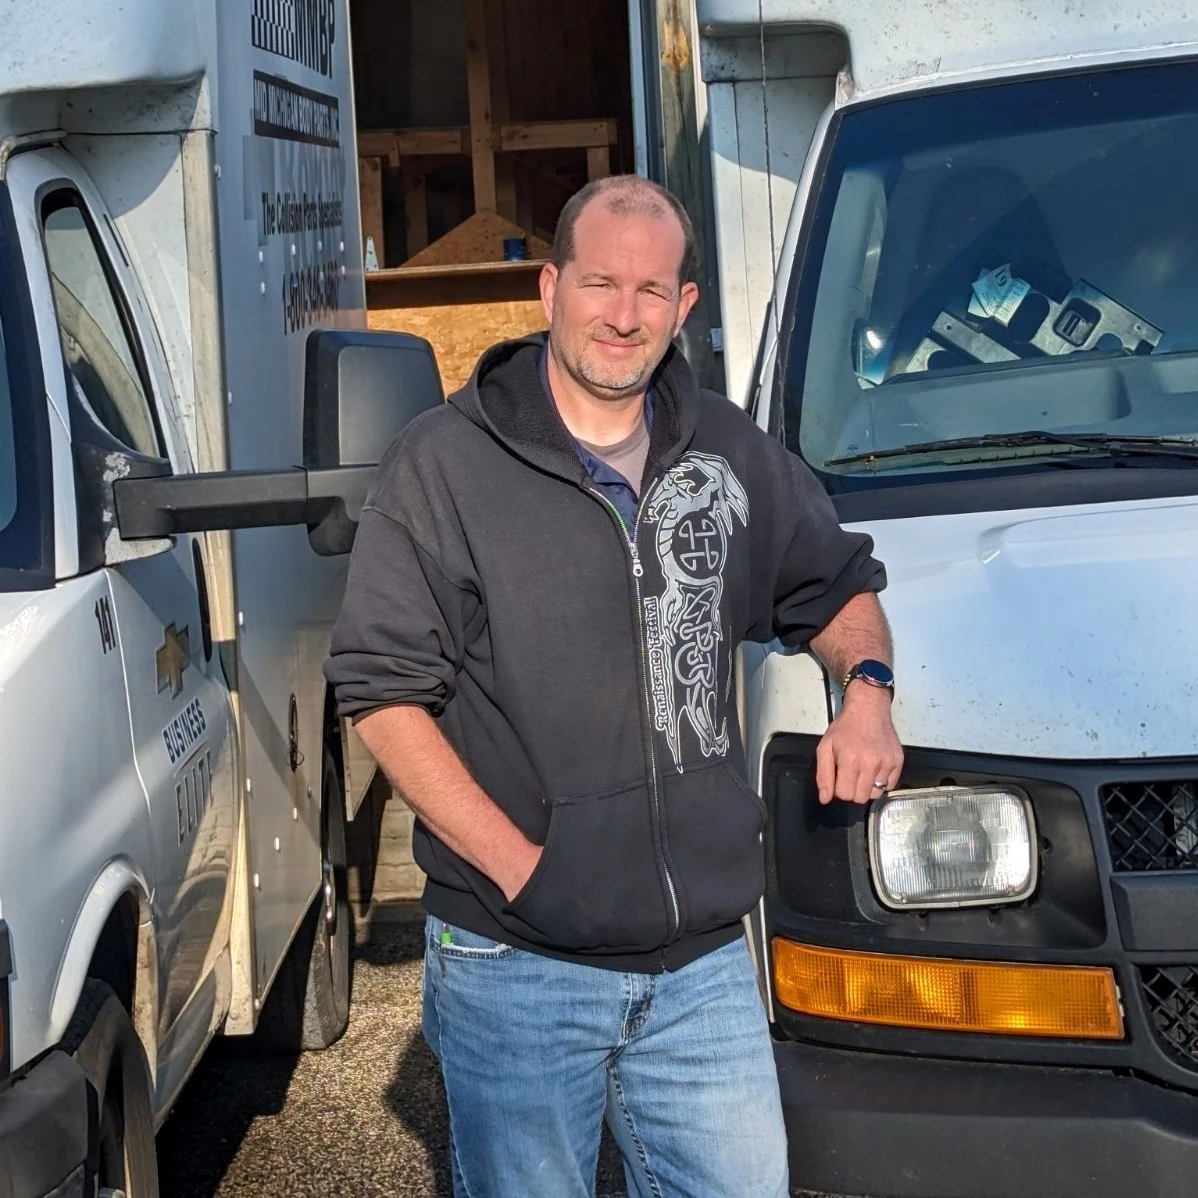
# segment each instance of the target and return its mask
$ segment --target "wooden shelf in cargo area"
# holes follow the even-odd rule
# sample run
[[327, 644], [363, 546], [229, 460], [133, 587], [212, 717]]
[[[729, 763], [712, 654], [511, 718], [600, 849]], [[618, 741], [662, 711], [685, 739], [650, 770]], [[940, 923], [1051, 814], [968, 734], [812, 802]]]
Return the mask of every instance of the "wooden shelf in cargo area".
[[[557, 149], [599, 149], [617, 144], [617, 122], [612, 119], [507, 123], [492, 124], [488, 148], [492, 152], [514, 152]], [[471, 154], [471, 134], [469, 126], [442, 128], [360, 130], [358, 134], [358, 156], [385, 159], [393, 169], [402, 169], [406, 159], [415, 157], [466, 156]]]
[[366, 272], [365, 277], [368, 284], [380, 282], [419, 279], [453, 278], [467, 276], [473, 277], [491, 275], [534, 272], [538, 273], [551, 259], [545, 258], [512, 261], [456, 263], [416, 266], [403, 266]]
[[497, 210], [509, 220], [516, 220], [514, 193], [499, 196], [495, 189], [496, 156], [520, 152], [574, 149], [587, 151], [587, 178], [592, 181], [611, 174], [611, 151], [618, 141], [618, 127], [614, 119], [495, 123], [475, 137], [471, 128], [362, 130], [358, 134], [359, 175], [362, 200], [364, 234], [373, 239], [379, 263], [386, 262], [383, 226], [382, 169], [399, 170], [404, 176], [409, 255], [417, 254], [427, 244], [426, 175], [434, 161], [456, 156], [473, 158], [476, 192], [482, 196], [478, 212]]

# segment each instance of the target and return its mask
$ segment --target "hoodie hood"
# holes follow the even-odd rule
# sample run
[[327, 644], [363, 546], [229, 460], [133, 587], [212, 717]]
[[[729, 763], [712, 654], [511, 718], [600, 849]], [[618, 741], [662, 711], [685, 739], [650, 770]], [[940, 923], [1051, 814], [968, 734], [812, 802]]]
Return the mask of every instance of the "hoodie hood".
[[[572, 439], [540, 377], [540, 359], [548, 348], [548, 334], [542, 333], [499, 344], [484, 354], [467, 384], [447, 400], [473, 423], [485, 429], [513, 453], [536, 468], [583, 485], [587, 474]], [[667, 469], [691, 443], [698, 420], [699, 388], [685, 357], [671, 345], [649, 383], [656, 397], [656, 411], [648, 457], [661, 471]]]

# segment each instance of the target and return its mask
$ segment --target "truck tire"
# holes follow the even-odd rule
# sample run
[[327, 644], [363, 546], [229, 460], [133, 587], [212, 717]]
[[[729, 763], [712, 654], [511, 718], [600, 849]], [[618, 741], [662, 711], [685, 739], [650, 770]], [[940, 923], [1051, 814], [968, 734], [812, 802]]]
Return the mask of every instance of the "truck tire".
[[144, 1051], [127, 1012], [114, 991], [104, 981], [86, 980], [76, 1012], [61, 1046], [81, 1067], [89, 1083], [89, 1153], [85, 1192], [89, 1197], [101, 1195], [122, 1195], [126, 1198], [158, 1198], [159, 1191], [150, 1077]]
[[352, 975], [353, 919], [348, 897], [346, 821], [340, 770], [327, 746], [323, 754], [322, 803], [322, 886], [297, 933], [264, 1004], [255, 1037], [258, 1047], [267, 1052], [289, 1053], [327, 1048], [340, 1038], [348, 1024]]

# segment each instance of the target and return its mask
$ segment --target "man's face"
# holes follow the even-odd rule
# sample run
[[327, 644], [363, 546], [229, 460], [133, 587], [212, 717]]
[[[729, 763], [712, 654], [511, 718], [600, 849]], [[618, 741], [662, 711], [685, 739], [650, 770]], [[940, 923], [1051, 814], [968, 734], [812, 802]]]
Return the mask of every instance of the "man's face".
[[551, 347], [560, 364], [584, 388], [597, 398], [618, 399], [641, 393], [697, 300], [697, 285], [678, 281], [685, 245], [683, 230], [673, 216], [615, 215], [609, 211], [602, 195], [585, 206], [575, 225], [575, 257], [559, 271], [552, 263], [543, 269], [540, 282], [542, 302], [550, 327]]

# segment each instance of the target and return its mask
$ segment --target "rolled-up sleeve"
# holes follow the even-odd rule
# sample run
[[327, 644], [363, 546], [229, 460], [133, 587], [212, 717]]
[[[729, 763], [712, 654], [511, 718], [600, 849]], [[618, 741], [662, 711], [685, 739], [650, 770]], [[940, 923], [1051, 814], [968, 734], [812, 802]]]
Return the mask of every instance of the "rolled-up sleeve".
[[792, 460], [792, 500], [797, 521], [780, 566], [774, 590], [773, 634], [789, 647], [804, 647], [833, 620], [846, 603], [858, 593], [882, 591], [886, 584], [885, 568], [873, 555], [873, 541], [868, 535], [849, 532], [840, 527], [832, 502], [809, 468], [795, 456]]
[[339, 714], [355, 720], [384, 706], [418, 705], [439, 716], [453, 695], [455, 679], [462, 662], [465, 613], [473, 597], [445, 576], [432, 556], [415, 541], [405, 524], [369, 506], [363, 512], [355, 542], [343, 604], [333, 632], [330, 654], [325, 666], [326, 677], [335, 690]]

